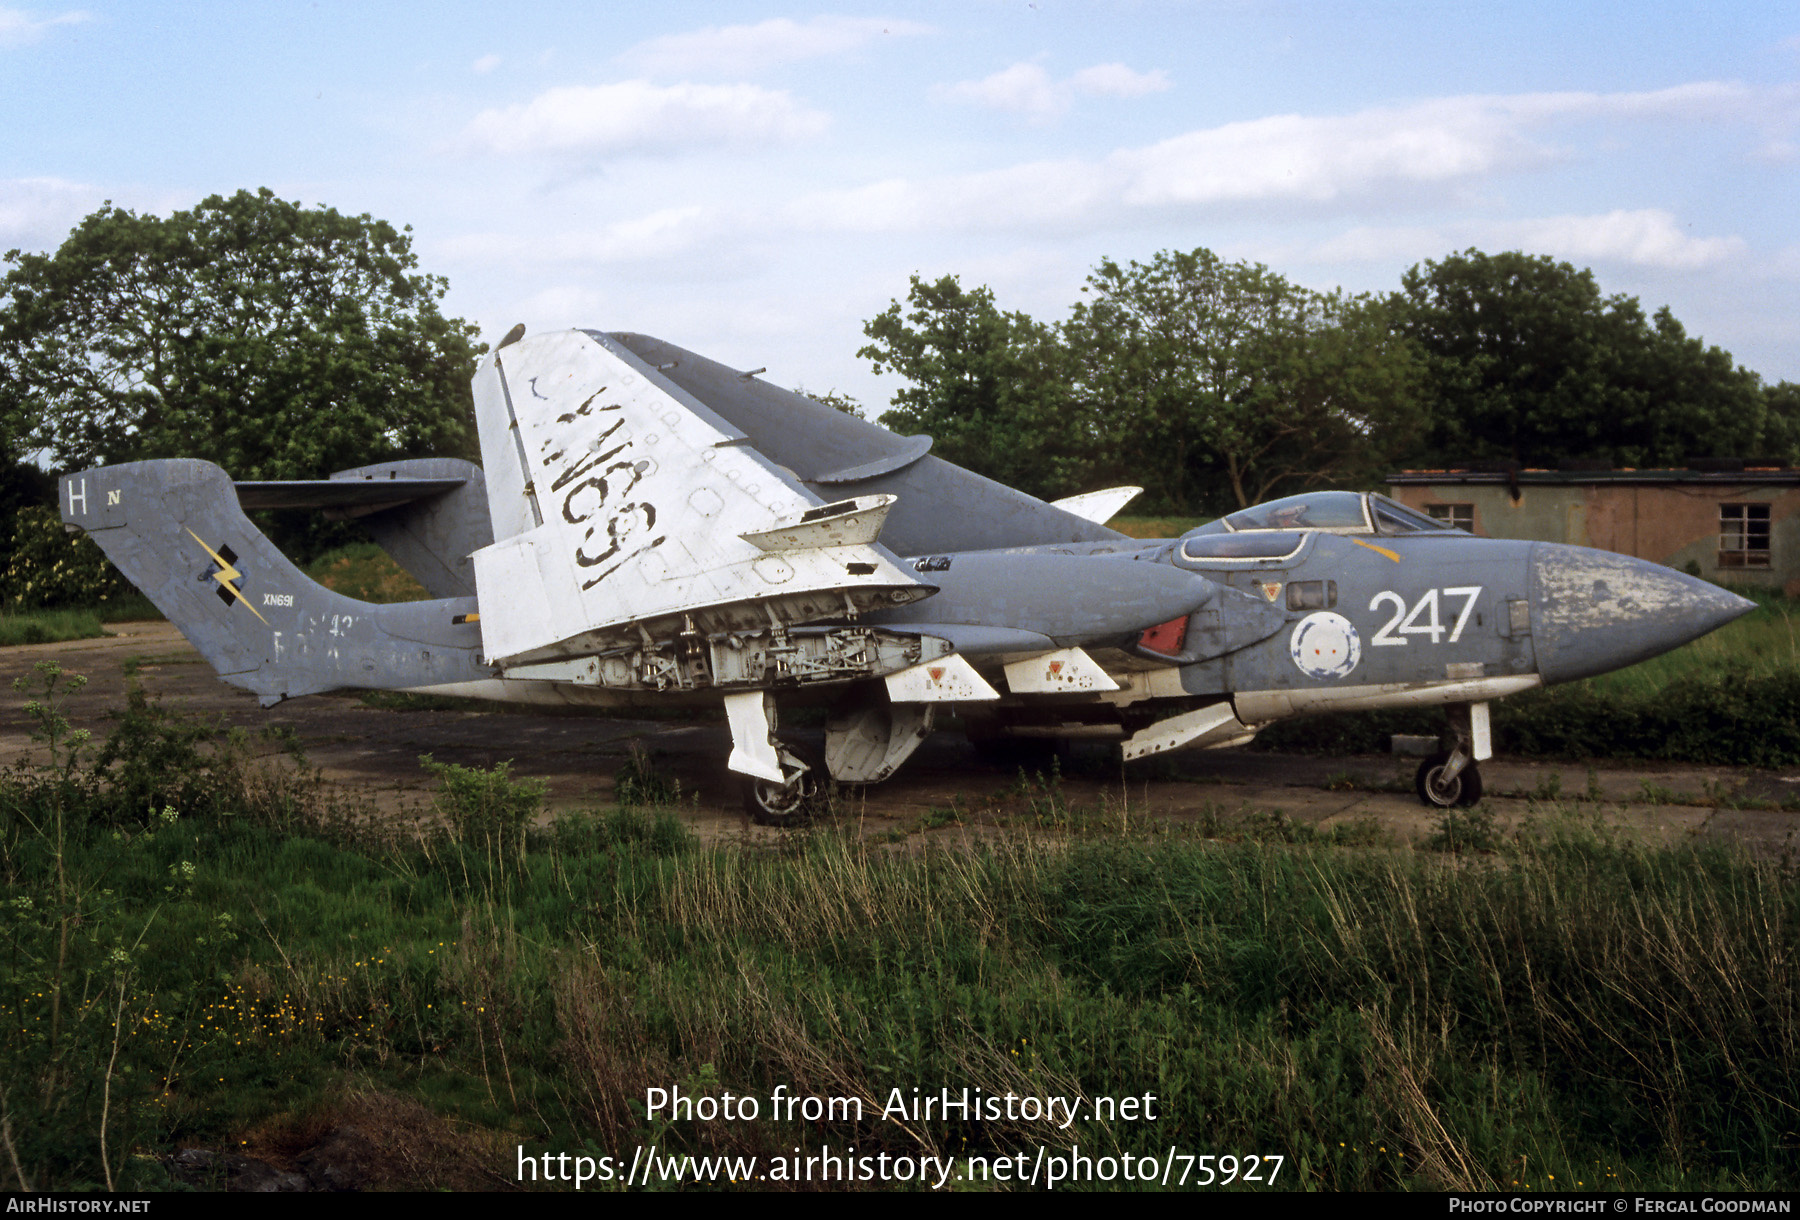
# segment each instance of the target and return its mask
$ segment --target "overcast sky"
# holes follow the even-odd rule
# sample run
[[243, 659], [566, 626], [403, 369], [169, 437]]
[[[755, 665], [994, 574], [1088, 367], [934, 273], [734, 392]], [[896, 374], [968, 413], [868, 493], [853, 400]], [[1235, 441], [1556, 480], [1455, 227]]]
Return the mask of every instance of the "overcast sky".
[[1205, 246], [1319, 289], [1390, 290], [1410, 265], [1470, 246], [1544, 253], [1594, 269], [1604, 289], [1660, 305], [1770, 381], [1800, 379], [1800, 7], [1792, 3], [1335, 3], [1019, 0], [837, 5], [548, 3], [398, 5], [295, 2], [0, 8], [0, 248], [50, 249], [101, 200], [161, 214], [246, 187], [413, 226], [423, 269], [449, 278], [448, 311], [477, 321], [490, 344], [519, 320], [535, 331], [575, 326], [644, 331], [791, 386], [850, 392], [878, 411], [896, 386], [856, 359], [862, 322], [905, 293], [910, 273], [992, 285], [1002, 307], [1059, 319], [1095, 263]]

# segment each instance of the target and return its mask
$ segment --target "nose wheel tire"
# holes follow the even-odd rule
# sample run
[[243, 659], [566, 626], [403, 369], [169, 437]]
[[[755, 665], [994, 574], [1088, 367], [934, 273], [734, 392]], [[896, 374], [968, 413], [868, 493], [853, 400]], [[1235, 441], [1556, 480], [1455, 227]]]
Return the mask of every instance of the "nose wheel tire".
[[1417, 793], [1421, 802], [1429, 806], [1444, 808], [1475, 805], [1481, 798], [1483, 789], [1480, 773], [1473, 762], [1468, 763], [1453, 777], [1446, 781], [1443, 776], [1451, 757], [1449, 752], [1439, 752], [1425, 759], [1418, 769], [1415, 781]]
[[742, 783], [743, 800], [749, 816], [759, 824], [780, 827], [803, 825], [825, 806], [829, 782], [824, 763], [813, 752], [782, 744], [777, 751], [784, 779], [781, 783], [754, 777], [745, 777]]

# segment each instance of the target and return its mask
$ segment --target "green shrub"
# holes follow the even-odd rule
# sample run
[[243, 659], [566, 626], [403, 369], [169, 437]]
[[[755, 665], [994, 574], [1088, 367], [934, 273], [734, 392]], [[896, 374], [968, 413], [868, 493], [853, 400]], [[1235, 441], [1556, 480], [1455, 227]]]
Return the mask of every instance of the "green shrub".
[[66, 532], [55, 509], [35, 506], [20, 510], [13, 519], [6, 563], [0, 574], [0, 604], [17, 609], [72, 606], [96, 607], [137, 592], [119, 573], [85, 532]]
[[513, 874], [521, 870], [525, 854], [527, 829], [542, 807], [546, 786], [542, 780], [514, 780], [509, 776], [510, 762], [502, 762], [487, 770], [435, 762], [429, 754], [420, 758], [421, 765], [441, 782], [436, 805], [448, 825], [451, 837], [467, 868], [469, 852], [495, 872]]

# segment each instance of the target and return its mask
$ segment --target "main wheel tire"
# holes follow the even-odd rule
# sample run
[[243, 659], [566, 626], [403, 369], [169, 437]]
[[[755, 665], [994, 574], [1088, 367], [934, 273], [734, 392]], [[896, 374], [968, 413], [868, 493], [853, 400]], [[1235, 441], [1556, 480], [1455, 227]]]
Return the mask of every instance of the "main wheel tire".
[[1447, 783], [1442, 780], [1442, 774], [1450, 759], [1450, 753], [1446, 751], [1434, 754], [1424, 760], [1416, 773], [1415, 785], [1420, 801], [1429, 806], [1444, 808], [1475, 805], [1481, 798], [1483, 787], [1479, 770], [1475, 763], [1469, 762]]
[[779, 783], [755, 777], [745, 777], [742, 784], [742, 794], [746, 810], [752, 819], [763, 826], [789, 827], [804, 824], [824, 807], [829, 787], [829, 779], [823, 762], [810, 751], [782, 743], [777, 750], [785, 782]]

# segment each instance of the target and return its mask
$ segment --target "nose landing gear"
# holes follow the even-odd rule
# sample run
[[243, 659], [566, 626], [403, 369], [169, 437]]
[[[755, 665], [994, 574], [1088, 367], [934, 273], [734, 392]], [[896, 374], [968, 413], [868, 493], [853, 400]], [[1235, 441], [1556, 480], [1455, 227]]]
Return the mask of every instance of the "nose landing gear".
[[1477, 762], [1491, 756], [1491, 739], [1487, 702], [1470, 704], [1455, 704], [1447, 706], [1449, 748], [1432, 755], [1422, 762], [1415, 776], [1415, 787], [1421, 802], [1429, 806], [1444, 808], [1475, 805], [1482, 797], [1483, 785]]
[[1481, 774], [1465, 752], [1441, 751], [1428, 757], [1421, 764], [1415, 776], [1416, 791], [1423, 804], [1436, 807], [1469, 806], [1479, 802], [1483, 789]]

